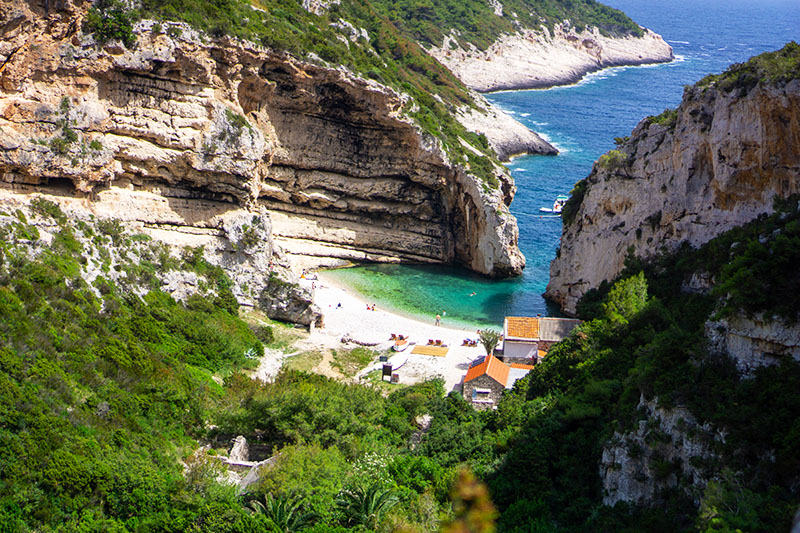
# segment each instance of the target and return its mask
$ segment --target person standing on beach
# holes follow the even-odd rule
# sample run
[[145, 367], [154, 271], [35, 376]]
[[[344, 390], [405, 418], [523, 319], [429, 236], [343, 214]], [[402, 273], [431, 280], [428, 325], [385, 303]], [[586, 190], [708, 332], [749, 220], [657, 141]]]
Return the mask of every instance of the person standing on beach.
[[438, 313], [435, 318], [435, 326], [440, 326], [441, 321], [441, 317]]

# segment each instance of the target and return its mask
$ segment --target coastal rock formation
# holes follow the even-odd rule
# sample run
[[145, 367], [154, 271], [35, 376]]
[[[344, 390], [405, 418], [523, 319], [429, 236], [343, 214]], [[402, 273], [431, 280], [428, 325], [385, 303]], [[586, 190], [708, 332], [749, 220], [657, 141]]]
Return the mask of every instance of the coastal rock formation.
[[585, 292], [620, 274], [629, 253], [646, 260], [664, 251], [674, 250], [684, 241], [695, 248], [725, 231], [773, 211], [773, 199], [800, 193], [800, 79], [776, 84], [761, 83], [751, 88], [720, 89], [714, 84], [699, 84], [686, 90], [677, 111], [640, 122], [620, 148], [600, 158], [588, 178], [578, 184], [566, 211], [560, 249], [552, 263], [546, 295], [559, 304], [566, 313], [574, 314], [579, 300]]
[[659, 406], [657, 400], [647, 401], [642, 395], [637, 409], [646, 417], [639, 422], [636, 429], [623, 433], [616, 432], [603, 448], [600, 472], [603, 488], [603, 504], [612, 506], [619, 502], [638, 503], [652, 501], [660, 491], [678, 486], [686, 490], [689, 496], [696, 498], [697, 492], [691, 489], [705, 489], [709, 476], [699, 465], [711, 463], [715, 457], [712, 444], [716, 441], [724, 441], [724, 434], [716, 431], [708, 424], [700, 425], [686, 408], [678, 407], [667, 409]]
[[709, 348], [712, 353], [725, 354], [733, 358], [740, 373], [746, 377], [751, 377], [757, 368], [779, 364], [781, 360], [790, 358], [800, 362], [800, 323], [790, 324], [773, 318], [768, 320], [763, 317], [751, 318], [741, 316], [707, 322], [705, 328], [706, 337], [709, 341]]
[[480, 94], [472, 93], [478, 108], [466, 106], [459, 109], [456, 115], [458, 119], [468, 130], [484, 134], [492, 148], [501, 160], [506, 161], [515, 155], [530, 154], [555, 155], [559, 151], [538, 134], [532, 131], [522, 124], [490, 103]]
[[[4, 0], [0, 1], [0, 181], [4, 189], [23, 194], [35, 192], [82, 198], [89, 204], [103, 197], [114, 201], [102, 207], [154, 230], [178, 229], [188, 235], [219, 230], [217, 216], [239, 209], [268, 223], [275, 246], [291, 264], [308, 266], [356, 260], [460, 263], [480, 273], [500, 277], [520, 274], [525, 262], [517, 247], [517, 225], [507, 208], [514, 194], [513, 182], [505, 169], [494, 168], [500, 187], [491, 187], [448, 159], [437, 140], [425, 135], [403, 113], [405, 97], [386, 87], [339, 69], [320, 67], [232, 39], [201, 36], [184, 24], [164, 23], [158, 31], [151, 20], [136, 24], [137, 45], [130, 50], [113, 41], [101, 46], [80, 30], [88, 1], [22, 4]], [[243, 246], [257, 246], [252, 223], [239, 238]]]
[[544, 26], [538, 29], [521, 29], [516, 33], [503, 35], [486, 50], [480, 50], [472, 45], [462, 48], [455, 33], [447, 36], [441, 46], [429, 49], [430, 53], [446, 66], [469, 87], [480, 92], [503, 90], [540, 88], [575, 83], [588, 73], [607, 67], [665, 62], [673, 60], [672, 48], [657, 34], [644, 28], [642, 36], [613, 37], [604, 35], [596, 28], [585, 28], [579, 32], [566, 21], [554, 26], [552, 33]]

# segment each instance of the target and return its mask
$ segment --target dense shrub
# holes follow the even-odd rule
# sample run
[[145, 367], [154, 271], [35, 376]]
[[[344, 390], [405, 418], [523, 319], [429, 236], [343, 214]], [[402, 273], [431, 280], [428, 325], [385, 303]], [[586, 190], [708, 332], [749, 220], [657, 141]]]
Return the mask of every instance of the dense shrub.
[[800, 44], [793, 41], [788, 43], [780, 50], [772, 52], [767, 52], [751, 58], [746, 62], [734, 64], [721, 74], [710, 74], [701, 80], [695, 85], [700, 88], [707, 88], [713, 85], [723, 92], [729, 92], [740, 89], [744, 95], [760, 83], [766, 83], [779, 84], [800, 78]]

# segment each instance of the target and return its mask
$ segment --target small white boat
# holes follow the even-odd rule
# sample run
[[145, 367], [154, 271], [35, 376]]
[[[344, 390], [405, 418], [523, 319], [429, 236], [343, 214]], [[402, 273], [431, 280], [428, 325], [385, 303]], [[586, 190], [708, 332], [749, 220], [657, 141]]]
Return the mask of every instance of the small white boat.
[[559, 214], [561, 213], [566, 202], [569, 200], [569, 196], [563, 195], [558, 195], [554, 203], [552, 208], [540, 208], [540, 212], [552, 213]]
[[392, 350], [396, 351], [397, 352], [401, 352], [408, 348], [409, 344], [408, 340], [406, 339], [399, 340], [400, 339], [396, 340], [393, 346], [392, 345]]

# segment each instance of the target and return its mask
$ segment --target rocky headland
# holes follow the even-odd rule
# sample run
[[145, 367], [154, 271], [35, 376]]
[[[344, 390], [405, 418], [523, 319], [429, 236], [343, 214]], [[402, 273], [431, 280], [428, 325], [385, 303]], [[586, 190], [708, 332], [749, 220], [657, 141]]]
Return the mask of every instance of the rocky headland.
[[674, 251], [684, 242], [695, 248], [724, 232], [773, 211], [773, 199], [800, 193], [800, 80], [778, 83], [760, 83], [752, 87], [724, 88], [712, 83], [696, 85], [687, 89], [677, 110], [643, 120], [620, 146], [599, 159], [588, 177], [577, 185], [566, 211], [560, 249], [551, 265], [551, 275], [546, 294], [568, 313], [574, 314], [579, 300], [587, 291], [615, 278], [622, 270], [629, 254], [647, 260], [666, 251]]
[[[694, 338], [676, 328], [664, 337], [675, 340], [666, 351], [666, 364], [652, 374], [662, 381], [677, 365], [685, 365], [679, 380], [688, 380], [683, 393], [681, 384], [643, 386], [634, 419], [628, 420], [604, 444], [598, 467], [604, 505], [626, 503], [651, 506], [668, 493], [679, 493], [702, 509], [713, 492], [735, 475], [725, 469], [743, 456], [762, 474], [780, 460], [774, 442], [741, 431], [743, 425], [768, 433], [767, 424], [735, 417], [749, 408], [754, 418], [772, 416], [754, 408], [758, 395], [791, 395], [791, 386], [781, 382], [780, 374], [793, 372], [800, 360], [800, 315], [792, 295], [797, 288], [796, 250], [800, 161], [800, 83], [796, 68], [800, 47], [792, 42], [779, 51], [763, 54], [686, 88], [680, 107], [641, 121], [630, 136], [596, 162], [590, 176], [577, 184], [564, 210], [561, 246], [551, 264], [551, 275], [546, 294], [570, 314], [596, 312], [591, 298], [611, 292], [646, 272], [662, 284], [658, 298], [692, 301], [684, 308], [670, 301], [677, 313], [696, 313]], [[635, 328], [658, 328], [661, 302], [654, 298]], [[748, 390], [739, 402], [729, 405], [720, 385], [727, 379], [733, 390]], [[641, 351], [642, 368], [661, 357], [657, 349]], [[693, 396], [705, 394], [717, 405], [709, 410]], [[712, 368], [713, 380], [693, 371], [697, 368]], [[720, 415], [727, 409], [736, 416]]]
[[487, 50], [482, 50], [468, 43], [462, 46], [456, 32], [446, 36], [441, 46], [429, 48], [429, 52], [460, 78], [468, 87], [481, 92], [504, 90], [541, 88], [575, 83], [587, 74], [607, 67], [635, 65], [668, 62], [674, 59], [672, 48], [657, 34], [643, 27], [641, 35], [614, 36], [602, 34], [596, 27], [586, 27], [578, 31], [567, 21], [554, 25], [552, 31], [545, 27], [521, 29], [514, 33], [501, 35]]

